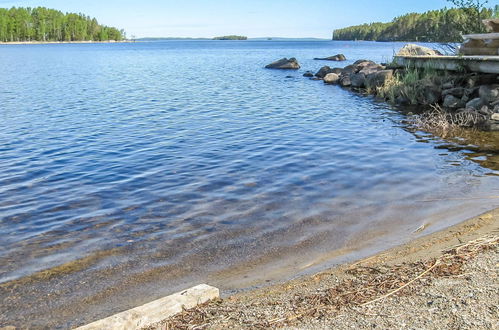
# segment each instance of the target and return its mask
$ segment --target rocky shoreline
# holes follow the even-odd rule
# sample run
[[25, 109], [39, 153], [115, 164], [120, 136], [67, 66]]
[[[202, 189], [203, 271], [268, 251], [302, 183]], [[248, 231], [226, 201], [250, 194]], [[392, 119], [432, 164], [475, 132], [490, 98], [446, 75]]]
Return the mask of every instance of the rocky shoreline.
[[[465, 72], [445, 71], [433, 69], [419, 69], [411, 67], [402, 67], [394, 64], [378, 63], [368, 60], [362, 59], [342, 68], [338, 67], [323, 66], [318, 72], [306, 71], [303, 76], [315, 80], [322, 80], [325, 84], [336, 85], [364, 94], [372, 95], [379, 99], [401, 106], [418, 106], [419, 112], [439, 111], [439, 120], [445, 120], [451, 125], [462, 127], [475, 128], [487, 131], [499, 131], [499, 82], [497, 74], [489, 74], [474, 72]], [[442, 55], [438, 51], [425, 47], [410, 44], [402, 48], [397, 55], [437, 56]], [[278, 69], [299, 69], [300, 65], [295, 58], [289, 59], [284, 58], [269, 65], [265, 68]], [[342, 61], [347, 59], [343, 54], [320, 59]]]

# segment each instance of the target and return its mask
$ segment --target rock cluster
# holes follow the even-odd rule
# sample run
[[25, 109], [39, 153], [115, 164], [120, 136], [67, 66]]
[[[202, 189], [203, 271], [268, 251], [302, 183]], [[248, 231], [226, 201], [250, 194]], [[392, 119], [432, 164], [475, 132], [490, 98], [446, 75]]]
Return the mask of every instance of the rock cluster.
[[[499, 82], [497, 74], [477, 74], [451, 73], [447, 75], [435, 75], [434, 79], [418, 81], [419, 93], [416, 102], [420, 105], [439, 105], [450, 113], [468, 113], [479, 119], [479, 125], [485, 130], [499, 130]], [[377, 88], [384, 86], [386, 82], [396, 76], [403, 76], [407, 72], [402, 68], [396, 68], [392, 69], [369, 60], [359, 60], [341, 69], [323, 66], [311, 79], [322, 80], [326, 84], [347, 87], [357, 90], [363, 90], [373, 94], [377, 94]], [[395, 95], [394, 101], [398, 104], [403, 105], [412, 104], [402, 92], [400, 95]], [[307, 71], [307, 76], [311, 77], [311, 72]]]
[[393, 70], [388, 69], [384, 66], [378, 64], [372, 61], [366, 60], [359, 60], [348, 66], [342, 69], [340, 68], [331, 68], [327, 66], [322, 67], [314, 76], [322, 80], [327, 84], [338, 84], [344, 87], [365, 88], [367, 87], [372, 88], [378, 87], [384, 84], [386, 80], [393, 76]]

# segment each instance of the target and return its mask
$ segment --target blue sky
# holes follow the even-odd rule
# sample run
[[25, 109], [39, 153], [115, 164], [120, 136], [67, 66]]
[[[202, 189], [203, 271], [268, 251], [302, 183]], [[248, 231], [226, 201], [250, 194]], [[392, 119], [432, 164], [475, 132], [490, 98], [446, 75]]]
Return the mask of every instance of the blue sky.
[[[83, 0], [0, 0], [0, 7], [20, 6], [27, 7], [43, 6], [71, 12], [80, 12], [96, 18], [103, 24], [125, 29], [128, 36], [145, 37], [210, 37], [229, 34], [245, 35], [251, 37], [277, 36], [286, 37], [316, 37], [329, 38], [333, 29], [361, 23], [377, 21], [389, 21], [394, 17], [410, 12], [419, 12], [451, 6], [446, 0], [378, 0], [251, 0]], [[499, 0], [490, 0], [489, 5], [498, 3]]]

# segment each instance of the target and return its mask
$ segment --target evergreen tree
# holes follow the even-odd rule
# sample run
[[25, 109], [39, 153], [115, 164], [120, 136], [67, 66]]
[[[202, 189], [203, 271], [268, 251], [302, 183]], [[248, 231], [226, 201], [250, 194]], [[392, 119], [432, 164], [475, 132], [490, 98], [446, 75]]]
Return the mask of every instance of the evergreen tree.
[[481, 8], [479, 15], [470, 15], [470, 10], [461, 8], [446, 8], [439, 10], [430, 11], [423, 13], [411, 13], [395, 18], [392, 22], [386, 23], [374, 23], [358, 25], [336, 30], [334, 32], [334, 40], [363, 40], [386, 41], [410, 41], [433, 42], [462, 42], [461, 34], [479, 33], [483, 31], [483, 25], [480, 21], [480, 29], [477, 24], [477, 17], [484, 18], [489, 18], [493, 16], [493, 9]]
[[59, 11], [43, 7], [31, 8], [12, 7], [11, 9], [0, 8], [0, 42], [39, 41], [101, 41], [114, 40], [119, 41], [125, 39], [125, 31], [111, 27], [100, 25], [95, 18], [91, 18], [83, 14], [69, 13], [65, 14]]

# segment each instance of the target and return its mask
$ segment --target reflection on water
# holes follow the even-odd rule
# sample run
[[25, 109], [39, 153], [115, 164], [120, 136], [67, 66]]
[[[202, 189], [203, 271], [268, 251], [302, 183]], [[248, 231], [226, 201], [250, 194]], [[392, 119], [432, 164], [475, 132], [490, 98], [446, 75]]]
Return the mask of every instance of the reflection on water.
[[[434, 143], [436, 149], [440, 149], [459, 154], [463, 156], [463, 160], [474, 162], [486, 169], [492, 170], [483, 174], [485, 175], [499, 175], [499, 134], [496, 132], [487, 132], [471, 129], [454, 129], [449, 132], [418, 132], [411, 128], [408, 132], [412, 130], [418, 141]], [[458, 166], [462, 165], [462, 162], [453, 163]], [[440, 156], [447, 156], [450, 154], [441, 153]]]
[[[385, 104], [301, 77], [305, 70], [315, 70], [325, 64], [312, 58], [342, 52], [348, 57], [347, 65], [360, 58], [385, 61], [401, 44], [354, 42], [167, 42], [107, 45], [48, 45], [0, 47], [0, 66], [2, 77], [0, 120], [0, 284], [0, 324], [70, 327], [146, 302], [199, 282], [209, 282], [229, 292], [308, 272], [370, 254], [413, 238], [415, 229], [426, 223], [426, 233], [434, 231], [497, 206], [497, 172], [497, 134], [484, 133], [445, 138], [422, 132], [412, 132], [402, 123], [403, 115]], [[299, 58], [303, 70], [291, 73], [263, 69], [264, 65], [283, 56]]]

